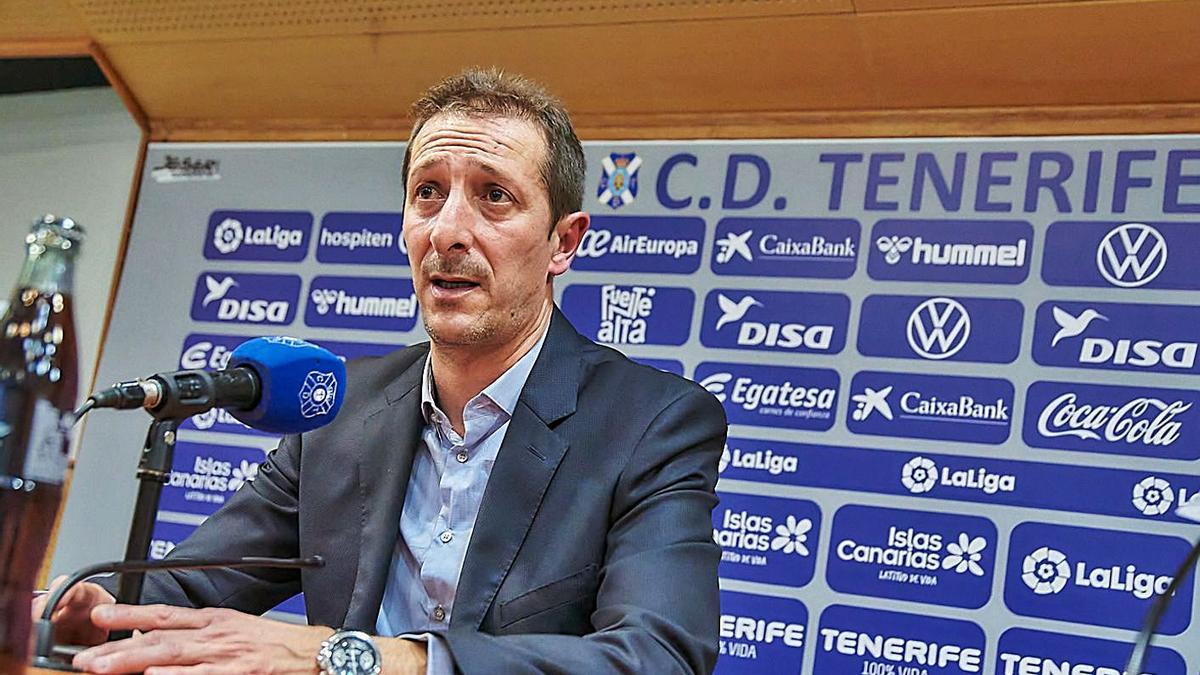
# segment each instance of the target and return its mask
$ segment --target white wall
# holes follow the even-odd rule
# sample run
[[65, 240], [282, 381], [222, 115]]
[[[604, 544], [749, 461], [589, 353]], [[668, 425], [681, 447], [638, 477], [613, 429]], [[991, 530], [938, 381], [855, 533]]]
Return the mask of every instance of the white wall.
[[57, 92], [0, 96], [0, 297], [6, 302], [17, 278], [24, 254], [23, 240], [32, 222], [46, 212], [69, 216], [84, 226], [87, 234], [76, 268], [76, 314], [81, 372], [81, 395], [89, 386], [95, 362], [141, 134], [116, 94], [109, 88], [91, 88]]

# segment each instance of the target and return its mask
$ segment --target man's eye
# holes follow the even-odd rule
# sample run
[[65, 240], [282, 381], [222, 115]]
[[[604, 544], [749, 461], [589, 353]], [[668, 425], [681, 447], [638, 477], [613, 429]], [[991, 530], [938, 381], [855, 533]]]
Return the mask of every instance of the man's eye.
[[436, 197], [436, 189], [431, 185], [425, 184], [417, 187], [415, 194], [419, 199], [430, 199]]
[[494, 203], [499, 203], [509, 201], [509, 197], [507, 193], [501, 189], [497, 188], [491, 188], [487, 194], [487, 201]]

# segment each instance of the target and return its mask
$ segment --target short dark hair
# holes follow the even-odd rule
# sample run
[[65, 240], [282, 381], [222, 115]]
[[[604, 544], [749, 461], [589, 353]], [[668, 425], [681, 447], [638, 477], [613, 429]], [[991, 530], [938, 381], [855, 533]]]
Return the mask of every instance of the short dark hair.
[[407, 176], [410, 165], [412, 142], [428, 120], [438, 114], [455, 114], [490, 116], [504, 116], [527, 120], [539, 128], [546, 142], [546, 153], [539, 171], [548, 193], [551, 213], [550, 230], [564, 216], [582, 209], [583, 185], [586, 167], [582, 147], [563, 104], [538, 84], [520, 75], [506, 73], [496, 68], [481, 69], [473, 68], [443, 80], [429, 88], [413, 104], [411, 110], [414, 124], [405, 153], [402, 168], [402, 185], [407, 196]]

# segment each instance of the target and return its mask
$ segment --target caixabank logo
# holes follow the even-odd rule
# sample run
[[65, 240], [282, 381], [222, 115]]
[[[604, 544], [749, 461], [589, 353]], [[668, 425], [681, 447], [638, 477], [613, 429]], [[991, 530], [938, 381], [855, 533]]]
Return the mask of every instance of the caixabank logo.
[[807, 631], [808, 614], [804, 605], [798, 600], [725, 591], [720, 594], [721, 614], [719, 620], [719, 653], [716, 672], [755, 675], [766, 673], [800, 673]]
[[830, 587], [839, 592], [969, 608], [982, 608], [990, 599], [997, 541], [996, 527], [987, 519], [962, 515], [848, 505], [839, 509], [834, 516], [826, 575]]
[[167, 483], [162, 487], [160, 510], [207, 515], [211, 515], [248, 482], [253, 480], [264, 457], [263, 451], [258, 449], [223, 445], [180, 442], [175, 447], [172, 470]]
[[1200, 290], [1200, 280], [1194, 272], [1200, 264], [1200, 242], [1196, 223], [1093, 222], [1069, 222], [1053, 222], [1048, 229], [1042, 275], [1046, 283], [1057, 286]]
[[691, 327], [695, 298], [691, 289], [660, 286], [607, 284], [601, 285], [573, 284], [564, 289], [561, 306], [563, 313], [581, 333], [598, 342], [615, 345], [682, 345], [687, 341]]
[[307, 326], [390, 331], [410, 331], [415, 326], [418, 308], [417, 299], [411, 279], [399, 278], [317, 276], [309, 284], [304, 322]]
[[842, 294], [752, 290], [715, 289], [709, 293], [705, 302], [700, 341], [707, 347], [817, 354], [838, 354], [844, 349], [850, 306], [850, 299]]
[[[995, 675], [1127, 675], [1124, 668], [1133, 648], [1132, 644], [1109, 640], [1018, 628], [1010, 628], [1002, 634], [999, 640], [995, 671]], [[1146, 668], [1140, 675], [1185, 675], [1187, 671], [1182, 657], [1175, 651], [1161, 646], [1150, 649]]]
[[840, 379], [836, 371], [829, 369], [801, 368], [716, 362], [702, 362], [696, 368], [693, 379], [723, 403], [729, 423], [811, 430], [826, 430], [832, 427], [836, 413], [837, 395]]
[[815, 503], [805, 500], [796, 500], [721, 492], [719, 506], [712, 511], [713, 539], [723, 549], [718, 573], [723, 578], [799, 587], [809, 584], [813, 576], [820, 526], [820, 511]]
[[210, 214], [204, 246], [204, 257], [211, 260], [300, 261], [306, 257], [313, 224], [312, 213], [297, 211], [240, 211], [218, 210]]
[[[1025, 522], [1014, 529], [1010, 538], [1004, 596], [1006, 605], [1019, 615], [1137, 630], [1156, 596], [1163, 594], [1172, 582], [1173, 571], [1189, 553], [1191, 546], [1186, 540], [1174, 537]], [[1194, 581], [1189, 575], [1180, 585], [1159, 626], [1160, 633], [1174, 635], [1186, 629], [1190, 623]]]
[[705, 234], [705, 224], [702, 218], [671, 216], [605, 216], [595, 215], [587, 232], [583, 235], [572, 266], [575, 270], [690, 274], [700, 267], [702, 246]]
[[972, 297], [873, 295], [863, 301], [858, 338], [858, 350], [862, 355], [938, 361], [942, 360], [996, 363], [1011, 363], [1018, 356], [1024, 311], [1022, 305], [1016, 300]]
[[872, 279], [887, 280], [1009, 284], [1021, 284], [1028, 276], [1033, 236], [1033, 226], [1026, 221], [930, 220], [881, 220], [874, 225], [868, 257], [868, 273]]
[[1035, 383], [1027, 390], [1023, 436], [1027, 445], [1044, 448], [1184, 460], [1200, 459], [1200, 395], [1190, 390], [1088, 384], [1044, 381]]
[[1041, 365], [1080, 368], [1187, 374], [1198, 374], [1197, 352], [1200, 347], [1200, 308], [1181, 305], [1166, 305], [1048, 301], [1038, 307], [1034, 334], [1033, 359]]
[[794, 446], [766, 441], [729, 437], [720, 458], [719, 467], [720, 476], [741, 480], [788, 483], [790, 478], [796, 475], [799, 470], [800, 462]]
[[1004, 379], [888, 372], [863, 371], [854, 376], [846, 419], [847, 426], [852, 433], [996, 444], [1004, 443], [1010, 435], [1014, 389], [1011, 383]]
[[858, 221], [846, 219], [747, 218], [724, 218], [717, 224], [711, 261], [711, 270], [719, 275], [825, 278], [846, 279], [853, 275], [857, 267], [860, 227]]
[[397, 212], [331, 212], [323, 215], [317, 240], [316, 259], [323, 263], [346, 264], [389, 265], [405, 266], [409, 264], [406, 246], [402, 234], [402, 214]]
[[191, 308], [191, 319], [198, 321], [267, 325], [288, 325], [294, 321], [301, 283], [300, 276], [283, 274], [258, 274], [215, 272], [204, 272], [197, 278]]
[[982, 673], [985, 654], [985, 637], [983, 631], [972, 622], [905, 613], [875, 610], [833, 604], [822, 612], [816, 640], [816, 653], [813, 672], [823, 675], [858, 675], [865, 673], [872, 675], [968, 675]]

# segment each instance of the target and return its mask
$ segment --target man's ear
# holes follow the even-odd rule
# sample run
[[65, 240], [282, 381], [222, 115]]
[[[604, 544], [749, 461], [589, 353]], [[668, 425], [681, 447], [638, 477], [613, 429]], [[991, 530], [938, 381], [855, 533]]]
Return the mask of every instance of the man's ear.
[[548, 270], [548, 275], [552, 277], [560, 275], [566, 272], [575, 256], [583, 236], [590, 224], [590, 217], [587, 212], [579, 211], [564, 216], [556, 224], [554, 230], [551, 234], [551, 242], [554, 248]]

